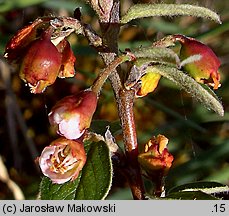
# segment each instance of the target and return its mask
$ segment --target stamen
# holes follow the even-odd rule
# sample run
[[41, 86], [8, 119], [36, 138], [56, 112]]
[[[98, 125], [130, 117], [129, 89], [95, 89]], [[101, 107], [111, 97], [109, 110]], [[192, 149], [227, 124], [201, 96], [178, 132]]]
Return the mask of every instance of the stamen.
[[72, 169], [78, 161], [77, 159], [73, 157], [70, 147], [66, 145], [67, 146], [60, 147], [56, 147], [54, 154], [51, 157], [51, 161], [52, 165], [50, 166], [50, 170], [54, 172], [63, 174], [67, 171]]

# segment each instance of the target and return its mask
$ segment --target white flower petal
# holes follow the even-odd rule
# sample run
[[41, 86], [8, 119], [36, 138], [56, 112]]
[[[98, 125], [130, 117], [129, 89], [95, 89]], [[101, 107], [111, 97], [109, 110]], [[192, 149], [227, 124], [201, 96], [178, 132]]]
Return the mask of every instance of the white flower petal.
[[75, 116], [68, 120], [62, 120], [59, 124], [59, 134], [64, 136], [68, 139], [76, 139], [80, 137], [84, 133], [84, 129], [83, 131], [80, 131], [80, 117], [79, 115], [75, 115]]

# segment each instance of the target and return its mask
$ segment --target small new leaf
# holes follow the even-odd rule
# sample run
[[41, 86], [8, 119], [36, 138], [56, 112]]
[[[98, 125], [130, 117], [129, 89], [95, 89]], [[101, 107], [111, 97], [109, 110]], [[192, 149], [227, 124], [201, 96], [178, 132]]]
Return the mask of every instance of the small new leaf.
[[139, 18], [149, 17], [162, 16], [173, 16], [182, 15], [198, 17], [210, 19], [216, 22], [221, 24], [221, 22], [220, 18], [216, 13], [209, 9], [203, 7], [186, 4], [136, 4], [129, 9], [126, 14], [122, 17], [121, 22], [123, 24], [130, 22], [132, 20]]

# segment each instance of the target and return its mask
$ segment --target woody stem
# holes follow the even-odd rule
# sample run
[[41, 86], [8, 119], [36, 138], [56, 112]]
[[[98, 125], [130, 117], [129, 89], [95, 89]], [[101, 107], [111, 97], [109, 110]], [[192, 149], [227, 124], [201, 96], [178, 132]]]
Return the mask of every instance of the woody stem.
[[[100, 23], [102, 34], [102, 43], [105, 49], [100, 50], [99, 54], [102, 58], [107, 67], [98, 78], [93, 87], [95, 92], [99, 93], [100, 89], [109, 74], [109, 80], [112, 86], [115, 96], [117, 104], [119, 116], [123, 130], [123, 139], [125, 147], [126, 156], [127, 162], [127, 167], [125, 175], [129, 183], [134, 199], [144, 199], [144, 189], [140, 169], [137, 158], [138, 156], [138, 146], [135, 125], [133, 111], [133, 107], [135, 91], [131, 90], [126, 90], [123, 86], [123, 81], [119, 73], [121, 69], [117, 67], [121, 62], [131, 60], [130, 56], [125, 60], [117, 58], [117, 62], [114, 61], [118, 54], [118, 39], [120, 28], [120, 10], [119, 12], [120, 4], [120, 0], [113, 0], [113, 5], [107, 20], [103, 19]], [[93, 1], [90, 3], [93, 4]]]
[[123, 136], [125, 148], [126, 155], [129, 171], [127, 174], [129, 183], [134, 199], [145, 199], [144, 194], [144, 189], [140, 168], [138, 161], [138, 147], [136, 131], [134, 117], [133, 108], [135, 92], [134, 90], [121, 90], [120, 93], [119, 101], [118, 105], [123, 132]]

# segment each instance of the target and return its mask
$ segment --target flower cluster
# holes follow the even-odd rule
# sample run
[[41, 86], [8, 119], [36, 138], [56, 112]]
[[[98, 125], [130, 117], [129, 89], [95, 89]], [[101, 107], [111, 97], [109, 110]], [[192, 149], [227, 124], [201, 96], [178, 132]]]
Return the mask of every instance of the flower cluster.
[[[19, 66], [19, 75], [22, 80], [28, 84], [32, 93], [41, 93], [50, 85], [54, 83], [57, 77], [61, 78], [72, 77], [75, 75], [74, 64], [76, 59], [71, 49], [69, 42], [62, 35], [55, 32], [56, 30], [51, 24], [51, 18], [43, 18], [36, 20], [29, 25], [18, 31], [6, 46], [5, 57], [9, 62]], [[41, 155], [37, 160], [43, 174], [51, 179], [53, 183], [61, 184], [77, 178], [86, 161], [86, 155], [82, 141], [81, 141], [86, 129], [90, 127], [90, 124], [97, 105], [97, 94], [90, 90], [86, 90], [74, 95], [66, 96], [58, 102], [51, 110], [49, 117], [50, 124], [55, 128], [57, 133], [62, 137], [54, 141], [42, 151]]]
[[[61, 30], [51, 24], [52, 18], [44, 18], [36, 20], [16, 33], [6, 46], [5, 57], [9, 62], [14, 63], [19, 66], [19, 76], [30, 88], [32, 94], [43, 93], [47, 86], [51, 85], [59, 78], [73, 77], [75, 73], [74, 66], [76, 59], [71, 48], [69, 43], [63, 35], [59, 33]], [[76, 179], [86, 162], [86, 155], [82, 141], [86, 131], [90, 126], [92, 118], [97, 106], [97, 100], [98, 88], [93, 88], [85, 90], [73, 95], [67, 96], [57, 102], [51, 110], [48, 116], [50, 124], [55, 128], [56, 133], [62, 137], [55, 140], [48, 146], [44, 148], [38, 160], [41, 170], [45, 176], [49, 177], [53, 183], [61, 184]], [[194, 39], [181, 35], [173, 35], [169, 37], [171, 43], [177, 41], [181, 44], [180, 55], [180, 59], [174, 51], [176, 63], [173, 64], [176, 70], [181, 68], [197, 81], [197, 82], [207, 84], [216, 89], [220, 86], [220, 76], [218, 70], [220, 63], [219, 59], [209, 47], [202, 43]], [[160, 135], [152, 138], [144, 147], [144, 152], [138, 155], [138, 160], [142, 169], [151, 180], [161, 179], [165, 176], [172, 165], [173, 157], [167, 149], [168, 140], [164, 135]], [[129, 90], [134, 84], [136, 92], [136, 97], [142, 97], [155, 90], [162, 75], [147, 63], [144, 62], [140, 71], [132, 70], [133, 72], [130, 77], [130, 82], [123, 85]], [[114, 62], [116, 67], [112, 67], [102, 72], [97, 80], [100, 89], [111, 72], [124, 60], [120, 58]], [[112, 4], [107, 6], [104, 16], [106, 18], [110, 11]], [[135, 57], [131, 56], [128, 61], [136, 61], [132, 68], [135, 69], [137, 64]], [[117, 151], [117, 146], [111, 142], [113, 148]], [[171, 62], [163, 62], [164, 65]], [[159, 63], [156, 58], [155, 64]]]
[[93, 92], [89, 90], [85, 90], [78, 93], [79, 94], [67, 96], [62, 99], [54, 106], [49, 114], [49, 120], [51, 125], [55, 128], [57, 133], [63, 137], [56, 140], [51, 143], [50, 146], [45, 147], [39, 159], [39, 164], [44, 175], [49, 177], [53, 181], [51, 182], [61, 184], [71, 180], [73, 180], [77, 178], [86, 161], [86, 156], [83, 144], [80, 140], [84, 133], [86, 129], [90, 127], [92, 117], [96, 109], [97, 103], [97, 95]]
[[68, 77], [73, 77], [75, 73], [74, 64], [76, 59], [71, 49], [68, 41], [64, 37], [56, 46], [52, 41], [52, 35], [55, 29], [50, 25], [49, 19], [37, 19], [31, 24], [18, 31], [14, 37], [9, 41], [6, 47], [5, 56], [9, 62], [18, 64], [20, 68], [20, 78], [29, 85], [32, 93], [42, 93], [46, 88], [48, 86], [54, 83], [57, 77], [63, 78]]

